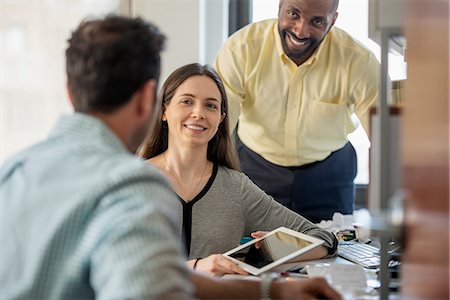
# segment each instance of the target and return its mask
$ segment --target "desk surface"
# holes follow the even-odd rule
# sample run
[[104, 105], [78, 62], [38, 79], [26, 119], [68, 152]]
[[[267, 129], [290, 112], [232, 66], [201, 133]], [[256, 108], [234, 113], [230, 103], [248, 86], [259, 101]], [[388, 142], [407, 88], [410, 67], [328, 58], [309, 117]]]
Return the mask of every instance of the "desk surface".
[[[300, 275], [297, 273], [290, 273], [286, 274], [285, 270], [294, 269], [306, 268], [314, 267], [323, 268], [323, 272], [324, 276], [330, 283], [334, 287], [341, 293], [344, 299], [356, 299], [375, 300], [379, 299], [377, 287], [379, 287], [379, 282], [377, 276], [377, 270], [364, 269], [360, 266], [340, 257], [335, 257], [333, 258], [287, 263], [278, 267], [273, 270], [275, 272], [279, 272], [287, 278], [296, 279], [306, 278], [310, 276], [306, 275]], [[338, 284], [344, 282], [347, 284], [353, 280], [355, 280], [355, 284], [361, 284], [356, 282], [359, 275], [359, 282], [365, 273], [367, 288], [360, 288], [360, 285], [354, 289], [347, 287], [342, 287]], [[259, 280], [259, 277], [255, 276], [229, 275], [226, 275], [222, 278], [244, 278], [250, 280]], [[344, 274], [343, 278], [333, 281], [331, 274], [333, 273], [335, 277]], [[389, 299], [398, 299], [400, 295], [391, 293]], [[354, 266], [354, 267], [342, 269], [341, 265]], [[352, 279], [352, 272], [355, 272]], [[333, 266], [337, 266], [332, 270]]]

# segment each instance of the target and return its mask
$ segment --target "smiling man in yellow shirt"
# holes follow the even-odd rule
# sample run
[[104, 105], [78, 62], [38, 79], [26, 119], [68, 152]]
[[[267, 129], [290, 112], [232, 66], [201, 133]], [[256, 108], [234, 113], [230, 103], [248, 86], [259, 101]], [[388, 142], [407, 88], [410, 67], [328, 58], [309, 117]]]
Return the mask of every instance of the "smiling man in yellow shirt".
[[347, 135], [355, 130], [360, 122], [368, 132], [368, 109], [378, 101], [379, 64], [372, 53], [341, 29], [333, 26], [337, 16], [338, 0], [280, 0], [278, 19], [267, 20], [251, 24], [232, 35], [218, 52], [214, 65], [224, 81], [229, 99], [231, 123], [234, 129], [237, 123], [238, 147], [242, 170], [257, 184], [280, 202], [315, 222], [331, 218], [334, 212], [353, 213], [355, 186], [353, 181], [356, 175], [357, 167], [355, 150], [348, 140]]

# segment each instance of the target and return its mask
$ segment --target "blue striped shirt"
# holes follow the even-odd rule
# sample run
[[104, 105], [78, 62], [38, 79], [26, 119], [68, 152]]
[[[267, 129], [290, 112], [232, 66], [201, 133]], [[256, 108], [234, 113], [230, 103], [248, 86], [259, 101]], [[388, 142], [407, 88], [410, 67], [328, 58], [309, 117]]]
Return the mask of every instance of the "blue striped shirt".
[[101, 120], [82, 114], [76, 113], [61, 118], [47, 140], [33, 146], [9, 159], [1, 168], [0, 179], [0, 299], [148, 299], [189, 298], [192, 294], [189, 272], [185, 266], [179, 240], [177, 208], [177, 201], [167, 182], [157, 171], [129, 153], [112, 131]]

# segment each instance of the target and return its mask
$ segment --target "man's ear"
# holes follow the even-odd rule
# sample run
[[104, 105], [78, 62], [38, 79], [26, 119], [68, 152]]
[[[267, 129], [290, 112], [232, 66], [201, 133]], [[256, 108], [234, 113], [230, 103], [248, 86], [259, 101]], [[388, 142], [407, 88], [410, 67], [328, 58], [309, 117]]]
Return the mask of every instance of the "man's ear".
[[137, 112], [139, 116], [143, 116], [146, 118], [151, 115], [155, 108], [156, 100], [156, 89], [157, 83], [155, 79], [150, 79], [143, 84], [138, 92], [138, 105], [136, 106]]
[[74, 105], [74, 101], [72, 93], [70, 87], [68, 80], [66, 83], [66, 88], [67, 96], [73, 108], [74, 107], [75, 107]]
[[330, 28], [333, 26], [334, 26], [336, 20], [338, 16], [338, 12], [334, 12], [336, 13], [334, 14]]

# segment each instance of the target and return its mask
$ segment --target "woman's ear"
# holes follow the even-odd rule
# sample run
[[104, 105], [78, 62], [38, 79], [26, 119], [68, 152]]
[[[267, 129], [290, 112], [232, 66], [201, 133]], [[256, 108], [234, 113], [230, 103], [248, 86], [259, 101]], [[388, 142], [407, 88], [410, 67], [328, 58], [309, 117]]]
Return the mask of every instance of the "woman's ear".
[[223, 121], [226, 115], [226, 113], [222, 113], [220, 123]]

